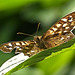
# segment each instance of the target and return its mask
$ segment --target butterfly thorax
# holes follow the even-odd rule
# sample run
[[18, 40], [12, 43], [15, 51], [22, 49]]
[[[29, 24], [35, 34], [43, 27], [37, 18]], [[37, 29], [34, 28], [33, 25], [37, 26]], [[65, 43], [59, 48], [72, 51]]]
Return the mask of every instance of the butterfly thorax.
[[43, 36], [34, 36], [34, 41], [36, 44], [35, 43], [36, 46], [41, 48], [42, 50], [42, 48], [45, 49], [46, 48], [44, 44], [44, 41], [40, 38]]

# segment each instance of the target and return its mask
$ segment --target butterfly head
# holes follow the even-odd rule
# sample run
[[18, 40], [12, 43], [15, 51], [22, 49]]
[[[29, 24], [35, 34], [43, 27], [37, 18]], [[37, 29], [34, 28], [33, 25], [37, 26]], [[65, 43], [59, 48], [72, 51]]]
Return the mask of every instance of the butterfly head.
[[41, 36], [34, 36], [34, 41], [35, 43], [39, 43], [41, 38]]
[[45, 49], [46, 48], [44, 44], [44, 41], [42, 40], [42, 36], [34, 36], [34, 39], [35, 45], [41, 49]]

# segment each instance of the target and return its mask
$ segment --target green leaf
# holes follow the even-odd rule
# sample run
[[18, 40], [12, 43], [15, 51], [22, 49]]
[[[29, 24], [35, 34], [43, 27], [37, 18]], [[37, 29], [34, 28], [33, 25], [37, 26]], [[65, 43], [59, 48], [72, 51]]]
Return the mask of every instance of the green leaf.
[[75, 50], [75, 38], [59, 46], [49, 49], [47, 49], [31, 57], [30, 58], [19, 65], [12, 69], [8, 72], [5, 74], [3, 75], [9, 75], [9, 74], [21, 69], [36, 63], [49, 58], [59, 54], [63, 52], [65, 52], [71, 50]]
[[26, 5], [28, 5], [30, 3], [37, 2], [34, 0], [0, 0], [0, 11], [11, 9], [20, 7]]

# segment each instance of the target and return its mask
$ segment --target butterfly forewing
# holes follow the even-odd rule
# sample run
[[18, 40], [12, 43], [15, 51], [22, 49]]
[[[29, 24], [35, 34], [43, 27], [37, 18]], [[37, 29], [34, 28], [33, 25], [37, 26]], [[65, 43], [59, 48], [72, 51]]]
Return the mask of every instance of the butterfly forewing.
[[19, 53], [23, 52], [26, 53], [30, 51], [33, 47], [35, 43], [33, 42], [35, 41], [17, 41], [15, 42], [10, 42], [0, 45], [0, 50], [6, 53], [10, 53], [12, 50], [16, 49], [15, 53]]
[[48, 37], [48, 36], [51, 37], [59, 35], [63, 35], [68, 33], [75, 28], [75, 12], [72, 13], [66, 16], [61, 19], [55, 24], [45, 33], [44, 34], [42, 37], [42, 39], [44, 39]]
[[61, 19], [55, 24], [45, 33], [43, 34], [42, 39], [43, 40], [46, 47], [46, 48], [50, 48], [58, 46], [70, 40], [75, 37], [75, 36], [72, 32], [73, 29], [75, 29], [75, 12], [72, 13], [66, 16]]

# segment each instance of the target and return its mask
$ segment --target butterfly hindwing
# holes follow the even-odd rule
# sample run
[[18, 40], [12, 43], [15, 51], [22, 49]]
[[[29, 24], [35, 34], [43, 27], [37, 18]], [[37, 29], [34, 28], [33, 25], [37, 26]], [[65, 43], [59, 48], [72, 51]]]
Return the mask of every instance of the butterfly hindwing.
[[45, 39], [44, 40], [44, 41], [46, 48], [50, 48], [58, 46], [64, 43], [65, 43], [75, 37], [74, 36], [72, 33], [67, 34], [69, 35], [58, 35], [55, 37], [50, 38], [52, 37], [49, 38], [49, 37]]

